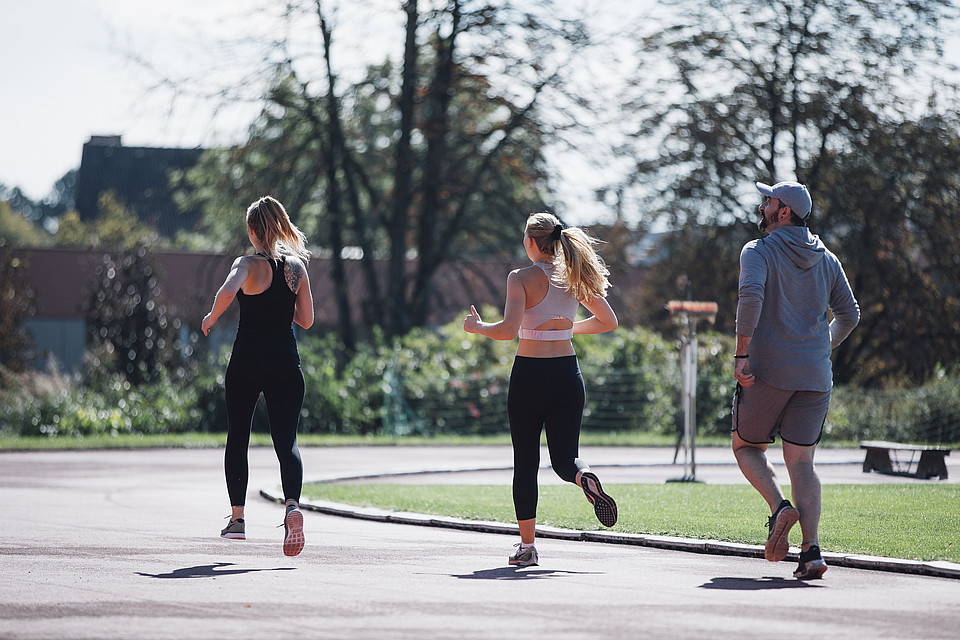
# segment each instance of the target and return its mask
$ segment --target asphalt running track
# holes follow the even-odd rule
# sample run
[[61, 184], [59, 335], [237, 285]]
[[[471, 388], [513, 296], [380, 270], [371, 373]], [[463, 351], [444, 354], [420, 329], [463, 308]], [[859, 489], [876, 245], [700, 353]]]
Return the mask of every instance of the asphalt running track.
[[[217, 535], [228, 512], [220, 450], [162, 450], [0, 453], [0, 638], [458, 638], [738, 638], [942, 638], [956, 638], [960, 622], [960, 578], [915, 573], [923, 567], [877, 565], [867, 568], [833, 562], [824, 580], [806, 583], [792, 579], [793, 561], [772, 564], [751, 556], [751, 549], [712, 548], [702, 541], [684, 541], [700, 549], [566, 538], [565, 531], [539, 542], [541, 566], [521, 569], [505, 566], [516, 536], [445, 526], [412, 526], [372, 512], [361, 518], [305, 511], [306, 549], [296, 559], [282, 556], [282, 506], [259, 496], [273, 494], [279, 478], [272, 448], [252, 449], [246, 541], [225, 541]], [[399, 482], [508, 482], [509, 449], [502, 447], [304, 448], [306, 480], [377, 476]], [[582, 453], [601, 474], [607, 489], [619, 482], [660, 482], [683, 475], [684, 467], [670, 464], [672, 449], [585, 448]], [[820, 449], [817, 462], [824, 482], [922, 482], [905, 478], [862, 473], [860, 451]], [[709, 483], [742, 482], [727, 449], [700, 449], [696, 478]], [[952, 577], [960, 566], [938, 563], [932, 573]], [[950, 486], [958, 484], [960, 469], [950, 464]], [[554, 482], [547, 471], [540, 479]]]

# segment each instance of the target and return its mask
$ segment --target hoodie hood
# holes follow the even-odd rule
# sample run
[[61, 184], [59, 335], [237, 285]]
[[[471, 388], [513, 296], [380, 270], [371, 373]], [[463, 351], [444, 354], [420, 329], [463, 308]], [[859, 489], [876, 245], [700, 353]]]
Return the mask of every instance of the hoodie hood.
[[816, 265], [822, 260], [826, 253], [825, 245], [820, 241], [819, 237], [811, 233], [807, 227], [791, 226], [780, 227], [772, 231], [764, 240], [779, 248], [798, 268], [806, 270]]

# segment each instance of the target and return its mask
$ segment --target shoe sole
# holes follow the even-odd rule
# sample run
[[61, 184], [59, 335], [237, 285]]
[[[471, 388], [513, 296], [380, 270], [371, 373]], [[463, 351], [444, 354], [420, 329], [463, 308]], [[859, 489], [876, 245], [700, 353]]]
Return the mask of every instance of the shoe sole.
[[302, 550], [305, 543], [305, 538], [303, 532], [303, 515], [299, 510], [293, 509], [285, 517], [284, 522], [286, 533], [283, 545], [283, 551], [286, 556], [297, 556]]
[[510, 560], [509, 563], [512, 566], [524, 567], [533, 566], [538, 566], [538, 562], [522, 562]]
[[591, 472], [586, 472], [581, 475], [581, 487], [587, 498], [594, 507], [595, 514], [598, 520], [606, 527], [612, 527], [616, 524], [618, 515], [616, 503], [613, 498], [604, 492], [597, 476]]
[[788, 507], [780, 511], [777, 515], [773, 530], [770, 535], [765, 545], [764, 556], [767, 561], [774, 562], [778, 562], [784, 559], [787, 555], [789, 551], [789, 532], [799, 519], [799, 512], [796, 508]]
[[508, 563], [512, 566], [526, 567], [529, 566], [538, 566], [538, 560], [524, 561], [518, 560], [512, 557], [508, 558]]
[[803, 571], [798, 570], [794, 572], [794, 577], [800, 580], [809, 580], [822, 578], [828, 567], [822, 559], [808, 562]]
[[221, 537], [225, 539], [240, 540], [245, 540], [245, 534], [231, 533], [226, 534], [221, 534]]

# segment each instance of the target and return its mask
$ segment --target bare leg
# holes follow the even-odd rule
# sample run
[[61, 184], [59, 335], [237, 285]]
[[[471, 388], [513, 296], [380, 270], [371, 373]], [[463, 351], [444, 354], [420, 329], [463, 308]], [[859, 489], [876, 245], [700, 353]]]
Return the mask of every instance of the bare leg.
[[800, 513], [799, 521], [802, 533], [802, 550], [806, 550], [812, 545], [819, 546], [818, 535], [818, 529], [821, 512], [821, 484], [814, 465], [815, 446], [799, 446], [784, 442], [783, 447], [784, 461], [790, 476], [793, 503]]
[[740, 438], [739, 434], [733, 431], [733, 451], [737, 460], [739, 468], [745, 477], [767, 502], [773, 514], [784, 498], [782, 489], [771, 464], [765, 454], [768, 445], [748, 443]]
[[535, 534], [536, 520], [535, 519], [520, 520], [518, 523], [522, 543], [526, 545], [534, 544], [535, 538]]
[[232, 511], [231, 520], [238, 520], [244, 518], [244, 505], [237, 506], [235, 505], [231, 507]]

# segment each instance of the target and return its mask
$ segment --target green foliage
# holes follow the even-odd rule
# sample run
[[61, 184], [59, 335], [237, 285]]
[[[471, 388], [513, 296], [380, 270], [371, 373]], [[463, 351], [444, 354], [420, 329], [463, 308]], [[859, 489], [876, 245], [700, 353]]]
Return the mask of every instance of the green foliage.
[[838, 379], [862, 386], [882, 387], [905, 379], [916, 385], [928, 380], [942, 364], [951, 368], [960, 362], [960, 221], [960, 204], [957, 199], [960, 180], [960, 118], [929, 115], [916, 122], [877, 123], [846, 151], [826, 154], [823, 160], [824, 187], [818, 198], [821, 203], [818, 223], [828, 244], [841, 258], [862, 311], [862, 322], [834, 355], [834, 368]]
[[42, 246], [47, 243], [47, 234], [31, 220], [15, 212], [8, 202], [0, 200], [0, 243], [4, 243], [14, 246], [28, 246], [33, 247]]
[[94, 230], [88, 225], [82, 221], [78, 212], [74, 210], [65, 213], [60, 219], [55, 233], [53, 239], [54, 244], [58, 246], [79, 247], [96, 246], [96, 236]]
[[24, 258], [8, 246], [5, 239], [0, 238], [0, 386], [7, 386], [6, 372], [20, 372], [26, 367], [27, 350], [31, 343], [23, 328], [23, 323], [34, 312], [33, 305], [34, 292], [28, 283], [24, 275], [27, 264]]
[[135, 212], [129, 209], [112, 191], [101, 193], [98, 202], [98, 215], [96, 219], [88, 223], [81, 219], [78, 212], [72, 210], [64, 213], [58, 220], [57, 229], [52, 238], [54, 244], [60, 246], [105, 248], [115, 250], [132, 249], [140, 245], [150, 245], [156, 247], [160, 243], [165, 242], [154, 227], [140, 221]]
[[[842, 260], [864, 313], [861, 324], [833, 356], [838, 383], [880, 387], [905, 378], [915, 385], [928, 379], [937, 365], [960, 362], [957, 334], [960, 329], [960, 274], [957, 187], [960, 177], [957, 111], [938, 96], [955, 94], [956, 86], [942, 60], [942, 34], [954, 24], [956, 9], [946, 0], [865, 2], [776, 0], [762, 5], [741, 0], [671, 0], [662, 21], [642, 30], [640, 75], [626, 100], [637, 141], [627, 147], [636, 168], [624, 189], [643, 198], [644, 214], [668, 222], [674, 234], [659, 245], [645, 284], [647, 305], [640, 310], [642, 322], [665, 331], [666, 320], [658, 301], [678, 296], [678, 280], [691, 283], [695, 298], [720, 302], [717, 330], [734, 331], [739, 250], [756, 235], [757, 181], [798, 180], [808, 185], [814, 200], [811, 227]], [[677, 73], [645, 75], [645, 70], [668, 64]], [[925, 77], [924, 93], [917, 93], [918, 77]]]
[[[416, 329], [388, 344], [378, 332], [372, 340], [360, 346], [340, 376], [336, 371], [336, 352], [341, 348], [333, 336], [304, 339], [299, 347], [307, 388], [301, 427], [303, 433], [345, 433], [403, 435], [438, 435], [446, 433], [477, 435], [508, 432], [506, 401], [516, 342], [498, 341], [463, 332], [458, 321], [434, 331]], [[588, 394], [583, 427], [587, 431], [613, 432], [639, 430], [667, 435], [675, 434], [679, 422], [677, 345], [641, 328], [619, 329], [611, 334], [574, 338]], [[729, 429], [729, 408], [734, 386], [728, 368], [733, 345], [729, 338], [706, 335], [699, 340], [698, 424], [704, 433], [725, 434]], [[495, 317], [494, 309], [483, 309], [485, 316]]]
[[[506, 397], [516, 344], [464, 333], [457, 321], [435, 331], [417, 330], [390, 342], [378, 333], [361, 345], [339, 373], [337, 367], [339, 344], [334, 335], [302, 337], [299, 345], [306, 387], [300, 434], [384, 438], [504, 435], [508, 433]], [[0, 395], [0, 435], [49, 436], [97, 436], [117, 434], [223, 433], [226, 429], [223, 382], [230, 350], [155, 368], [149, 384], [137, 384], [103, 363], [111, 361], [103, 345], [89, 353], [83, 377], [33, 373], [15, 374]], [[680, 422], [678, 343], [644, 329], [619, 329], [614, 333], [574, 338], [587, 391], [583, 436], [611, 445], [631, 442], [630, 434], [642, 433], [660, 443], [673, 443]], [[960, 441], [960, 376], [940, 370], [934, 380], [922, 387], [885, 391], [836, 387], [825, 427], [824, 444], [874, 439], [952, 444]], [[729, 336], [706, 333], [698, 335], [697, 437], [721, 442], [728, 438], [733, 391], [732, 365], [733, 341]], [[265, 405], [261, 401], [254, 419], [254, 433], [268, 433]], [[492, 309], [483, 309], [484, 317], [495, 317]]]
[[144, 245], [134, 250], [106, 253], [93, 269], [90, 291], [85, 310], [89, 345], [93, 350], [93, 359], [88, 365], [95, 369], [105, 368], [109, 371], [117, 371], [135, 386], [155, 380], [166, 368], [177, 364], [180, 319], [168, 317], [167, 308], [161, 298], [161, 291], [155, 269]]
[[862, 440], [889, 440], [901, 442], [946, 444], [960, 442], [960, 376], [947, 374], [940, 369], [931, 381], [922, 386], [908, 389], [868, 390], [851, 387], [839, 387], [834, 389], [831, 408], [825, 428], [825, 438], [851, 441]]
[[94, 386], [80, 384], [79, 379], [59, 373], [45, 374], [30, 372], [17, 377], [18, 393], [4, 393], [0, 422], [16, 435], [73, 438], [102, 435], [176, 433], [195, 431], [200, 421], [201, 408], [197, 401], [197, 393], [191, 385], [172, 381], [163, 373], [159, 374], [154, 384], [135, 387], [120, 374], [102, 373]]

